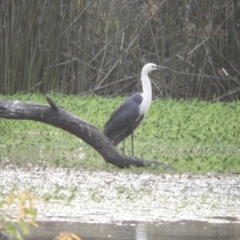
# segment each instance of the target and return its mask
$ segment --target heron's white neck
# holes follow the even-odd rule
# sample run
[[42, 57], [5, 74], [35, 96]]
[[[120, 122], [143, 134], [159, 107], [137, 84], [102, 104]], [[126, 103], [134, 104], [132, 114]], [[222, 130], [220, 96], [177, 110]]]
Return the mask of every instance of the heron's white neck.
[[146, 71], [142, 71], [141, 75], [141, 79], [142, 83], [143, 93], [141, 94], [143, 98], [143, 100], [140, 107], [140, 114], [146, 114], [151, 104], [152, 98], [152, 88], [150, 80], [148, 76], [148, 72], [147, 74]]

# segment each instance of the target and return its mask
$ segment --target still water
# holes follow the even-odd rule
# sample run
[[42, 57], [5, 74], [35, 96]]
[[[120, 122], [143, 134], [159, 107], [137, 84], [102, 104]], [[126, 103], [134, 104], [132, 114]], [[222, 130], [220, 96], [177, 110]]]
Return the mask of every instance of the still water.
[[128, 222], [120, 224], [98, 224], [84, 223], [62, 222], [40, 222], [38, 228], [32, 229], [31, 236], [25, 238], [28, 240], [51, 240], [61, 232], [73, 232], [82, 238], [82, 240], [184, 240], [222, 240], [240, 240], [240, 224], [234, 223], [210, 223], [194, 221], [180, 221], [178, 222], [157, 224], [159, 225]]

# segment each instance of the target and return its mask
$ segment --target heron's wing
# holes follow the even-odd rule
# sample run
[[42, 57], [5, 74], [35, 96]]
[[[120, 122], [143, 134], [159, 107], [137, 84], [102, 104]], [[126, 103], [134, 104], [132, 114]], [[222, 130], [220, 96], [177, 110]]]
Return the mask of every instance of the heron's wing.
[[137, 94], [139, 93], [133, 95], [128, 98], [118, 107], [116, 109], [111, 116], [105, 125], [103, 133], [112, 141], [114, 145], [116, 145], [127, 137], [132, 133], [142, 120], [143, 116], [140, 116], [139, 105], [141, 104], [142, 98], [141, 94]]

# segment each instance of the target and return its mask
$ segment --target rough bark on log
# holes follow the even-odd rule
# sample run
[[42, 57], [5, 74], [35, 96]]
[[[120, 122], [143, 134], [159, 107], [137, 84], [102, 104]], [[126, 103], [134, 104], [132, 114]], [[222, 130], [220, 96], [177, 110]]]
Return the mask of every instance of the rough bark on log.
[[131, 157], [121, 154], [117, 150], [111, 143], [109, 140], [98, 128], [56, 105], [51, 98], [47, 97], [46, 98], [49, 104], [50, 105], [46, 105], [32, 102], [17, 101], [8, 100], [4, 99], [0, 99], [0, 117], [8, 119], [29, 120], [37, 121], [54, 126], [55, 127], [60, 128], [80, 138], [96, 150], [103, 157], [105, 161], [114, 165], [121, 168], [125, 168], [131, 165], [138, 167], [145, 167], [153, 165], [156, 166], [161, 166], [167, 169], [172, 169], [171, 166], [157, 161], [153, 161]]

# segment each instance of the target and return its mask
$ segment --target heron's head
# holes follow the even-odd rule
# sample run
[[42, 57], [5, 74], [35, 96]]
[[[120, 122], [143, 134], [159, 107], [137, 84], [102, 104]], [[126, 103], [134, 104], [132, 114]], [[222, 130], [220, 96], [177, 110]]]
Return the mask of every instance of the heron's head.
[[145, 74], [147, 74], [153, 71], [162, 69], [166, 69], [168, 68], [164, 66], [160, 66], [153, 63], [147, 63], [142, 69], [142, 73]]

